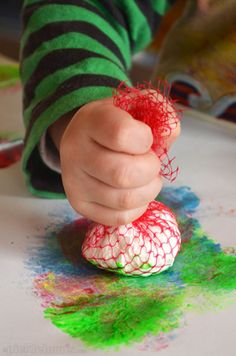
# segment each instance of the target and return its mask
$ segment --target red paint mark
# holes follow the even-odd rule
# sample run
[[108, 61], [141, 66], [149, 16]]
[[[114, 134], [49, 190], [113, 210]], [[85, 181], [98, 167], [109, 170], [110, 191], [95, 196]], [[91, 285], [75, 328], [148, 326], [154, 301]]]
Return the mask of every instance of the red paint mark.
[[[0, 168], [4, 168], [8, 167], [17, 162], [21, 159], [23, 148], [23, 143], [21, 140], [13, 141], [12, 142], [8, 140], [0, 139]], [[6, 144], [10, 143], [9, 144], [9, 145]]]

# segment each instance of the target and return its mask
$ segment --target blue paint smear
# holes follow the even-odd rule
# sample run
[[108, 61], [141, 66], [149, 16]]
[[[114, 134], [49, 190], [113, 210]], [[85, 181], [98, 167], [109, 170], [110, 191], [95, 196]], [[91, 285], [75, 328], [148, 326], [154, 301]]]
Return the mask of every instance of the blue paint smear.
[[199, 205], [200, 201], [200, 200], [194, 192], [192, 192], [190, 187], [186, 186], [182, 186], [180, 187], [167, 187], [163, 188], [160, 194], [157, 198], [157, 200], [161, 201], [168, 206], [177, 214], [182, 215], [191, 214], [195, 212]]
[[[29, 256], [31, 256], [25, 263], [26, 267], [31, 270], [34, 275], [42, 274], [51, 271], [57, 275], [70, 276], [97, 276], [106, 274], [109, 275], [114, 274], [97, 268], [83, 259], [81, 255], [81, 247], [84, 236], [79, 236], [80, 226], [78, 226], [74, 215], [69, 208], [61, 212], [60, 220], [60, 224], [56, 224], [48, 227], [44, 236], [37, 237], [42, 241], [42, 246], [36, 246], [29, 248]], [[179, 221], [180, 231], [182, 228], [182, 241], [187, 242], [192, 236], [191, 229], [195, 229], [199, 224], [197, 220], [188, 217], [188, 215], [193, 213], [199, 205], [199, 198], [193, 193], [189, 187], [184, 186], [182, 187], [172, 187], [164, 188], [158, 198], [167, 205], [174, 211], [178, 218], [181, 216], [181, 221]], [[167, 286], [174, 283], [179, 286], [182, 286], [181, 273], [181, 267], [184, 262], [179, 256], [176, 260], [175, 269], [171, 268], [163, 273], [146, 278], [119, 276], [120, 280], [123, 278], [132, 278], [134, 285], [137, 278], [139, 281], [139, 289], [142, 284], [145, 288], [149, 283], [151, 287], [154, 282], [161, 286]], [[73, 264], [70, 259], [65, 259], [67, 252], [63, 251], [63, 243], [65, 247], [72, 246], [72, 251], [76, 260]], [[215, 245], [211, 247], [220, 251], [220, 245]], [[72, 237], [74, 238], [70, 241], [68, 239]], [[69, 250], [69, 255], [72, 253]]]

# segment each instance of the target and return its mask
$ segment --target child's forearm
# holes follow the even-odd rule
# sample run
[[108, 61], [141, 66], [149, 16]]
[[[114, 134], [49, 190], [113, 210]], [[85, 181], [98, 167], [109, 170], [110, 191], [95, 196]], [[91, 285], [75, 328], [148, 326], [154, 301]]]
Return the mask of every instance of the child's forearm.
[[[42, 137], [49, 127], [50, 134], [54, 142], [58, 147], [68, 119], [64, 120], [72, 111], [76, 112], [80, 107], [92, 101], [112, 96], [112, 90], [118, 86], [121, 80], [129, 82], [127, 72], [131, 63], [132, 54], [139, 51], [149, 44], [162, 16], [173, 1], [114, 1], [110, 2], [84, 1], [63, 1], [57, 2], [49, 1], [25, 0], [23, 10], [23, 33], [21, 41], [21, 76], [24, 89], [24, 116], [26, 128], [25, 147], [23, 155], [23, 168], [28, 177], [26, 181], [32, 184], [32, 170], [36, 177], [41, 173], [45, 184], [54, 176], [58, 179], [42, 161], [41, 168], [34, 162], [41, 159], [37, 147]], [[44, 195], [44, 188], [32, 187], [31, 191], [38, 189], [38, 193]], [[52, 184], [48, 183], [48, 187], [50, 191]], [[50, 176], [48, 180], [45, 176]]]

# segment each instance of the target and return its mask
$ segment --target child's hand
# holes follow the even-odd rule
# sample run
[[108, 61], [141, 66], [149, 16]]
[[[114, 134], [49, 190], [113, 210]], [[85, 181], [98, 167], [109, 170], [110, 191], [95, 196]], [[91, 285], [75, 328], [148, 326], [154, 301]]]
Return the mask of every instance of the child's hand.
[[[62, 137], [60, 145], [60, 152], [62, 176], [65, 191], [69, 201], [75, 210], [91, 220], [108, 225], [119, 225], [126, 224], [136, 219], [144, 213], [149, 202], [157, 196], [162, 186], [162, 179], [159, 174], [160, 170], [160, 161], [150, 148], [153, 141], [151, 130], [147, 125], [132, 118], [129, 114], [113, 105], [113, 99], [110, 98], [89, 103], [82, 107], [74, 116], [68, 125]], [[172, 142], [177, 133], [177, 129], [168, 141]]]

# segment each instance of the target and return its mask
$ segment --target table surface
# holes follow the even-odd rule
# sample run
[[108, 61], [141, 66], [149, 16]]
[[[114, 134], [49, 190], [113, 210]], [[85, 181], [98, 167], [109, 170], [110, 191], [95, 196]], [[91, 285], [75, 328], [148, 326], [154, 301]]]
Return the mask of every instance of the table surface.
[[[0, 170], [0, 266], [2, 273], [1, 279], [0, 332], [0, 355], [50, 354], [54, 355], [89, 354], [105, 354], [100, 350], [95, 351], [85, 347], [78, 339], [74, 339], [63, 333], [44, 318], [40, 300], [32, 291], [33, 278], [30, 270], [26, 268], [25, 261], [29, 260], [30, 254], [29, 246], [40, 246], [41, 237], [47, 226], [59, 223], [64, 211], [74, 214], [66, 201], [60, 200], [44, 200], [33, 197], [27, 190], [21, 170], [20, 162], [8, 168]], [[208, 235], [223, 246], [236, 246], [236, 187], [235, 183], [236, 173], [235, 159], [236, 155], [236, 130], [199, 119], [190, 114], [186, 114], [182, 124], [182, 135], [172, 151], [180, 167], [180, 173], [173, 186], [187, 185], [195, 192], [202, 203], [196, 215]], [[226, 355], [231, 356], [235, 355], [236, 317], [236, 302], [221, 310], [208, 312], [203, 314], [189, 313], [185, 315], [183, 325], [176, 331], [177, 335], [161, 350], [160, 355]], [[2, 132], [9, 131], [24, 133], [21, 116], [21, 94], [20, 89], [14, 89], [0, 91], [0, 105], [1, 109], [0, 126]], [[143, 352], [140, 346], [135, 345], [121, 348], [122, 355], [151, 354], [156, 353], [157, 347], [147, 349]], [[109, 355], [117, 355], [118, 351], [108, 350]]]

